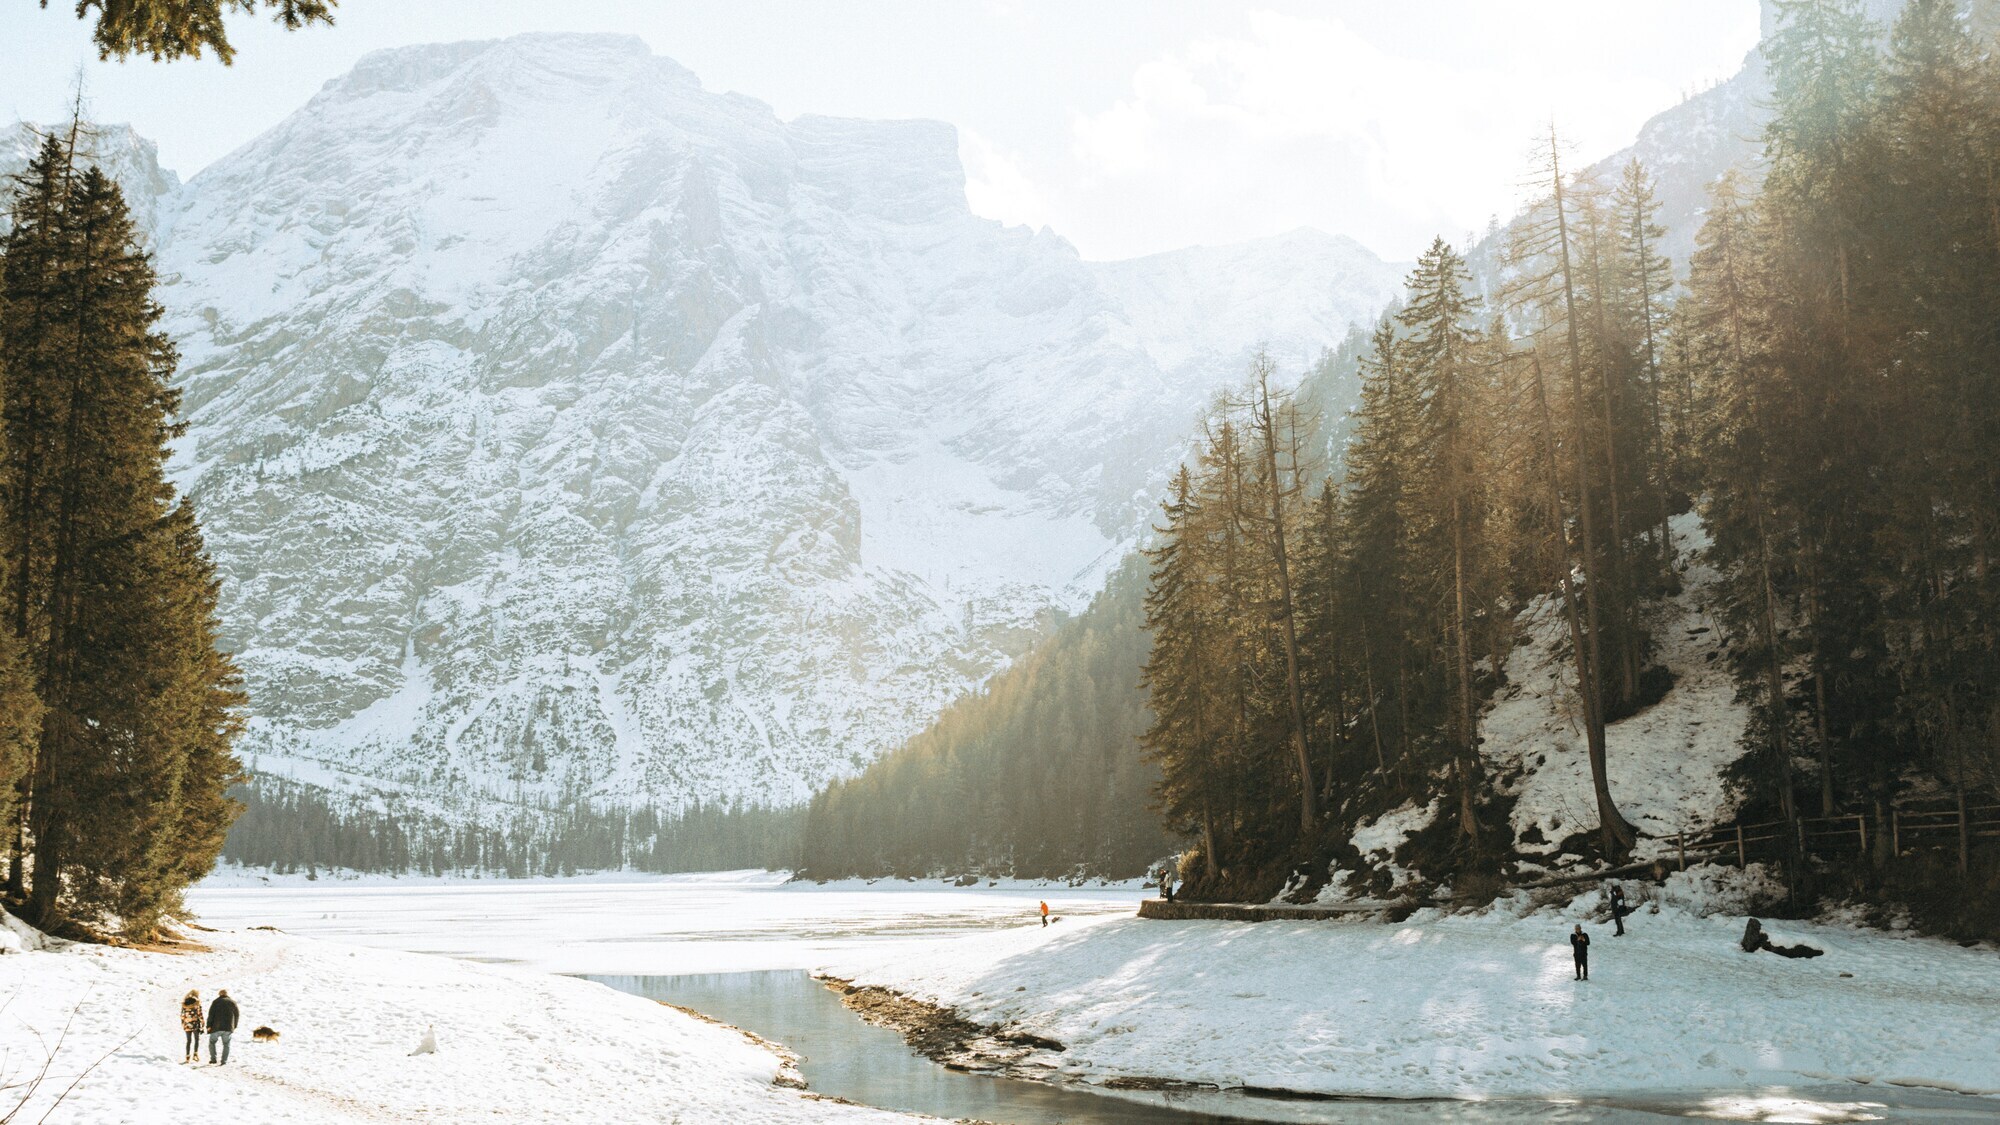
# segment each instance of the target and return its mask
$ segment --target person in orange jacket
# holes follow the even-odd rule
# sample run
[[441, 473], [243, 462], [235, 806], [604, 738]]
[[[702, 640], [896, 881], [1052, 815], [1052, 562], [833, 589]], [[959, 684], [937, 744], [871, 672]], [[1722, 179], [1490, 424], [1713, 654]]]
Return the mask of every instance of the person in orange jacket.
[[1049, 908], [1046, 901], [1041, 901], [1039, 905], [1039, 910], [1042, 926], [1045, 927], [1049, 924]]

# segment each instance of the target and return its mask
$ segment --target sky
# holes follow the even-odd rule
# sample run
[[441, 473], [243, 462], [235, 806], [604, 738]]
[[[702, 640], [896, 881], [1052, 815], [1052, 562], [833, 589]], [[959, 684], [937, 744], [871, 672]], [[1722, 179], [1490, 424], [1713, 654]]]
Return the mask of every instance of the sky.
[[238, 61], [100, 62], [69, 0], [0, 3], [0, 120], [62, 116], [79, 73], [95, 119], [128, 122], [159, 145], [162, 162], [185, 179], [279, 121], [370, 49], [552, 30], [629, 32], [699, 74], [707, 88], [755, 96], [787, 120], [802, 113], [943, 120], [957, 126], [973, 210], [1004, 222], [1053, 227], [1087, 258], [1108, 259], [1279, 234], [1305, 225], [1353, 237], [1389, 259], [1410, 260], [1435, 234], [1457, 240], [1516, 209], [1531, 137], [1553, 119], [1582, 159], [1594, 159], [1628, 145], [1647, 118], [1735, 72], [1759, 34], [1756, 0], [1264, 0], [1256, 3], [1168, 0], [854, 0], [342, 0], [335, 25], [286, 34], [259, 16], [231, 20]]

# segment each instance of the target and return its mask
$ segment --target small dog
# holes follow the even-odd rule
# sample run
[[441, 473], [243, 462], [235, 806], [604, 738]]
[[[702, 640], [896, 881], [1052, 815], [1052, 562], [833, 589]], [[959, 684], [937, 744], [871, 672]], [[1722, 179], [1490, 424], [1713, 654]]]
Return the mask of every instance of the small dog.
[[280, 1038], [280, 1033], [275, 1029], [265, 1024], [254, 1029], [252, 1033], [252, 1039], [256, 1042], [277, 1042]]

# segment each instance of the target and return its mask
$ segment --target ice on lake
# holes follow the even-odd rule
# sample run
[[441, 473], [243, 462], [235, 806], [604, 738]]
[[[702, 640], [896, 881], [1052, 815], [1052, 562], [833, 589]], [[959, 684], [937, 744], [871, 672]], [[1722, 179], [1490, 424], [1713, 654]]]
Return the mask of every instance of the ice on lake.
[[936, 881], [854, 880], [818, 885], [765, 871], [629, 879], [402, 881], [383, 879], [261, 885], [201, 885], [188, 893], [189, 907], [208, 925], [231, 928], [270, 925], [286, 932], [368, 946], [517, 964], [567, 974], [675, 974], [811, 968], [864, 948], [930, 940], [1004, 927], [1035, 925], [1038, 903], [1046, 900], [1058, 920], [1134, 912], [1146, 892], [1130, 883], [1071, 888], [1018, 883], [962, 888]]

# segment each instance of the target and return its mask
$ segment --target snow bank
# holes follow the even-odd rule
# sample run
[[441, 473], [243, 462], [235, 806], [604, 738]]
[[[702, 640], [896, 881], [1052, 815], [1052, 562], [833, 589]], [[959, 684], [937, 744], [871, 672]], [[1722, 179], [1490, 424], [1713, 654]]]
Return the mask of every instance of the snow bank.
[[[911, 1118], [814, 1100], [773, 1084], [782, 1060], [739, 1034], [597, 984], [460, 961], [317, 942], [269, 931], [201, 933], [213, 951], [179, 955], [54, 943], [46, 950], [0, 956], [0, 995], [10, 996], [0, 1034], [0, 1113], [12, 1107], [45, 1058], [43, 1043], [58, 1047], [53, 1066], [16, 1120], [38, 1121], [79, 1074], [86, 1073], [48, 1120], [102, 1124], [174, 1121], [250, 1121], [310, 1125], [411, 1120], [521, 1122], [634, 1121], [873, 1122]], [[228, 1066], [183, 1065], [177, 1004], [192, 987], [207, 1001], [227, 987], [243, 1016]], [[277, 1044], [252, 1043], [249, 1032], [264, 1023], [282, 1032]], [[437, 1053], [411, 1057], [427, 1026], [435, 1026]]]
[[1941, 1089], [2000, 1091], [2000, 958], [1939, 941], [1815, 924], [1771, 923], [1779, 941], [1806, 941], [1828, 952], [1812, 962], [1740, 952], [1741, 917], [1702, 918], [1674, 909], [1636, 915], [1623, 939], [1596, 925], [1591, 982], [1574, 982], [1565, 935], [1594, 899], [1558, 912], [1448, 916], [1424, 910], [1404, 924], [1160, 922], [1109, 918], [1047, 931], [1024, 929], [970, 937], [884, 958], [858, 954], [826, 971], [952, 1006], [970, 1018], [1058, 1040], [1066, 1076], [1089, 1080], [1138, 1075], [1329, 1093], [1403, 1096], [1602, 1093], [1721, 1089], [1827, 1079], [1911, 1082]]

